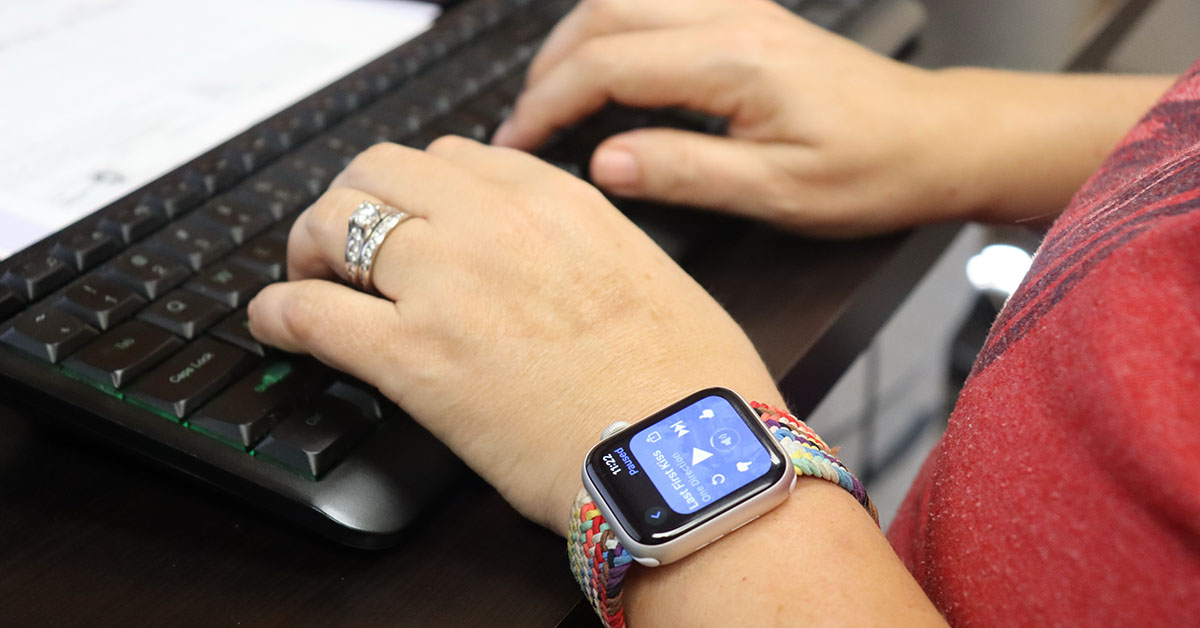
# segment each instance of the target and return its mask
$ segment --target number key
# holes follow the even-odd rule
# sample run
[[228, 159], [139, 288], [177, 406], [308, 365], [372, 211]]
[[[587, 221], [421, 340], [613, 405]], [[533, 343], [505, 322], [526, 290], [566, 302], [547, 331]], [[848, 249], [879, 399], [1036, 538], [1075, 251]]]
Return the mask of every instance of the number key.
[[190, 273], [186, 267], [161, 254], [144, 249], [139, 249], [123, 253], [100, 271], [102, 275], [131, 287], [147, 298], [153, 300], [166, 291], [184, 281]]
[[81, 230], [72, 231], [53, 246], [52, 253], [56, 256], [62, 258], [79, 271], [84, 271], [119, 252], [122, 246], [114, 236], [99, 229], [86, 228]]
[[236, 244], [241, 244], [268, 227], [273, 223], [273, 217], [267, 211], [230, 198], [222, 198], [206, 205], [197, 211], [197, 216], [208, 224], [224, 231]]
[[61, 259], [52, 255], [42, 255], [9, 269], [0, 280], [26, 299], [31, 301], [39, 299], [63, 284], [76, 274], [71, 267]]
[[147, 302], [126, 286], [101, 278], [89, 277], [76, 283], [65, 290], [56, 302], [57, 306], [77, 316], [102, 330], [106, 330], [131, 315]]
[[245, 267], [225, 262], [213, 266], [198, 274], [185, 284], [185, 288], [199, 293], [234, 308], [244, 304], [267, 283], [265, 278]]
[[233, 242], [218, 232], [190, 220], [172, 226], [153, 238], [148, 244], [163, 253], [175, 258], [189, 266], [193, 270], [199, 270], [222, 256], [233, 248]]

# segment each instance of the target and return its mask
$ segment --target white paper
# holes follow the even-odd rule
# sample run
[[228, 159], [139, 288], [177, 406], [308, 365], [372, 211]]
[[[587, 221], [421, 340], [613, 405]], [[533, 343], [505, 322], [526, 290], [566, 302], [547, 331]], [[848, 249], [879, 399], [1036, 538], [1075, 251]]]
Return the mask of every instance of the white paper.
[[6, 256], [120, 197], [427, 29], [439, 11], [434, 5], [400, 0], [5, 0], [0, 3], [0, 257]]

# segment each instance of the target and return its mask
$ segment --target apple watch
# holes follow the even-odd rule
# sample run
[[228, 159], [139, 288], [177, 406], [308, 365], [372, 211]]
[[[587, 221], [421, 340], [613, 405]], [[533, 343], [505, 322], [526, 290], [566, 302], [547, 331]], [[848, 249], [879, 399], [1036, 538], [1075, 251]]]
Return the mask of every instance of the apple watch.
[[801, 421], [782, 411], [760, 403], [749, 404], [736, 393], [725, 388], [709, 388], [695, 393], [632, 425], [620, 422], [607, 427], [600, 442], [587, 453], [582, 470], [583, 489], [573, 505], [568, 541], [572, 570], [593, 607], [608, 627], [624, 626], [621, 598], [622, 577], [633, 562], [656, 567], [683, 558], [778, 506], [788, 497], [799, 474], [829, 479], [851, 492], [878, 522], [878, 517], [861, 483], [840, 463], [824, 442]]

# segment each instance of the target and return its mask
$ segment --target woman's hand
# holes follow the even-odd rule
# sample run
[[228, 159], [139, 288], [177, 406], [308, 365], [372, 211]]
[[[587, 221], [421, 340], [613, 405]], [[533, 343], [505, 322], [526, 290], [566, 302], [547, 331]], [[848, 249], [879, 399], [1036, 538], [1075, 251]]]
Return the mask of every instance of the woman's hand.
[[886, 58], [803, 21], [768, 0], [584, 0], [558, 25], [531, 65], [525, 90], [508, 122], [498, 131], [493, 143], [531, 150], [557, 129], [570, 125], [611, 101], [638, 107], [684, 107], [729, 119], [729, 138], [667, 129], [636, 130], [612, 137], [600, 145], [591, 161], [591, 177], [599, 187], [618, 195], [655, 199], [742, 214], [815, 235], [840, 236], [864, 235], [939, 220], [975, 219], [1008, 221], [1055, 215], [1115, 142], [1169, 83], [1169, 78], [1038, 76], [982, 70], [925, 71]]
[[[591, 186], [520, 151], [486, 146], [447, 136], [424, 152], [393, 145], [377, 145], [355, 159], [318, 201], [297, 219], [288, 243], [289, 282], [269, 286], [250, 303], [251, 330], [258, 339], [286, 350], [308, 353], [375, 386], [449, 446], [527, 517], [563, 534], [570, 501], [580, 489], [583, 456], [610, 421], [637, 420], [694, 390], [719, 384], [767, 402], [782, 403], [770, 377], [747, 337], [716, 302]], [[371, 276], [379, 297], [326, 280], [346, 278], [344, 254], [349, 216], [364, 199], [393, 206], [417, 216], [396, 226], [379, 250]]]
[[879, 56], [806, 22], [767, 0], [584, 0], [558, 25], [531, 65], [526, 86], [511, 117], [496, 135], [494, 143], [532, 150], [556, 130], [589, 115], [608, 101], [643, 107], [678, 106], [729, 119], [729, 138], [669, 129], [636, 130], [612, 137], [598, 147], [591, 164], [592, 179], [602, 188], [619, 195], [657, 199], [744, 214], [798, 230], [823, 235], [854, 235], [883, 231], [931, 219], [926, 213], [959, 192], [946, 185], [943, 169], [956, 165], [940, 152], [939, 126], [944, 120], [930, 73]]

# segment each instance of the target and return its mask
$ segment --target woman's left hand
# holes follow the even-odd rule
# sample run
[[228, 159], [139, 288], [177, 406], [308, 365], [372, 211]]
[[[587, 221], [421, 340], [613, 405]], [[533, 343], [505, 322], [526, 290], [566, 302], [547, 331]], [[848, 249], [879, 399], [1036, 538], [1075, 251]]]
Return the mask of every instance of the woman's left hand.
[[[582, 458], [607, 423], [637, 420], [696, 389], [716, 385], [731, 387], [748, 397], [783, 405], [771, 378], [743, 331], [700, 286], [590, 185], [521, 152], [447, 136], [423, 151], [388, 144], [375, 146], [356, 158], [319, 200], [296, 220], [288, 245], [289, 282], [270, 285], [250, 303], [251, 330], [258, 339], [289, 351], [308, 353], [375, 386], [448, 445], [527, 517], [563, 534], [570, 501], [579, 489]], [[336, 283], [347, 278], [344, 257], [349, 216], [364, 199], [398, 208], [417, 216], [397, 226], [379, 250], [371, 275], [379, 297]]]

